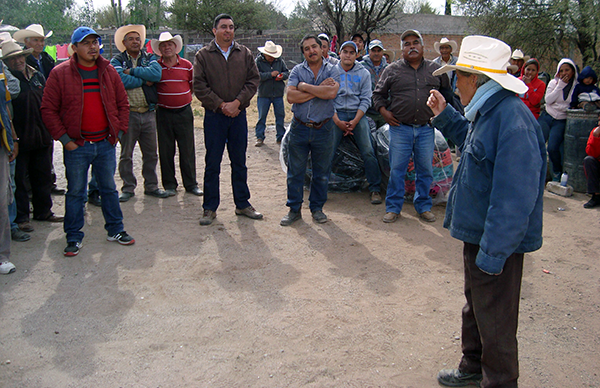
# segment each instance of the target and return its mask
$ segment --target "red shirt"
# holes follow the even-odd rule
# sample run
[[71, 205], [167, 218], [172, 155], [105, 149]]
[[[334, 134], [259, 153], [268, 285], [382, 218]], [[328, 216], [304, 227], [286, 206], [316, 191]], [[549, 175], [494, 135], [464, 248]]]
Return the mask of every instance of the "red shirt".
[[100, 86], [98, 76], [98, 66], [85, 67], [77, 63], [78, 69], [83, 81], [84, 100], [83, 98], [83, 110], [81, 126], [81, 134], [84, 139], [88, 141], [100, 141], [104, 139], [108, 136], [108, 121], [100, 92]]
[[178, 61], [174, 66], [168, 67], [164, 64], [161, 57], [158, 61], [162, 68], [162, 75], [161, 80], [157, 83], [158, 101], [158, 106], [170, 109], [176, 109], [184, 107], [192, 102], [192, 95], [191, 91], [193, 83], [193, 67], [190, 61], [177, 56]]

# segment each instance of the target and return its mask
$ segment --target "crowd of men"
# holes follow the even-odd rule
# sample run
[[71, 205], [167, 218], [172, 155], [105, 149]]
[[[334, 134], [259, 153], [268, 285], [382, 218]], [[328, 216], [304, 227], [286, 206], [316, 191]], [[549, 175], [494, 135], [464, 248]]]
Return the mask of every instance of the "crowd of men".
[[[523, 255], [541, 247], [542, 203], [546, 165], [546, 148], [539, 124], [517, 95], [528, 91], [524, 82], [509, 73], [508, 60], [519, 60], [504, 41], [481, 36], [465, 37], [457, 59], [457, 43], [444, 38], [433, 47], [441, 56], [432, 61], [424, 58], [423, 36], [411, 28], [400, 35], [402, 58], [389, 64], [381, 40], [368, 41], [368, 52], [363, 55], [364, 37], [358, 33], [340, 45], [338, 53], [330, 52], [331, 42], [327, 35], [306, 35], [299, 44], [304, 60], [290, 71], [281, 57], [282, 47], [268, 40], [255, 58], [250, 50], [235, 40], [235, 23], [229, 14], [216, 16], [213, 27], [214, 39], [195, 54], [194, 64], [179, 56], [183, 38], [164, 32], [151, 41], [152, 55], [143, 49], [147, 34], [144, 25], [121, 26], [113, 37], [119, 53], [109, 61], [102, 56], [102, 37], [89, 27], [79, 27], [71, 34], [70, 59], [56, 66], [43, 50], [45, 35], [42, 26], [34, 25], [2, 38], [2, 58], [0, 91], [2, 130], [0, 160], [0, 183], [16, 182], [15, 188], [0, 191], [0, 274], [16, 271], [10, 260], [10, 240], [27, 241], [33, 229], [29, 220], [29, 191], [33, 201], [33, 219], [64, 223], [67, 244], [63, 255], [75, 257], [82, 249], [85, 201], [102, 207], [108, 241], [131, 246], [136, 240], [125, 231], [121, 204], [133, 198], [137, 184], [132, 159], [136, 143], [140, 145], [145, 195], [164, 199], [178, 194], [174, 158], [178, 145], [182, 183], [187, 193], [203, 197], [201, 225], [211, 225], [215, 219], [220, 202], [220, 169], [225, 147], [229, 155], [235, 214], [257, 220], [264, 217], [250, 203], [246, 161], [248, 130], [246, 111], [258, 90], [259, 117], [255, 131], [257, 148], [264, 144], [266, 116], [272, 104], [275, 112], [277, 144], [288, 136], [287, 213], [279, 223], [287, 227], [301, 219], [305, 179], [309, 158], [312, 171], [308, 201], [312, 219], [319, 224], [329, 221], [324, 211], [333, 156], [343, 137], [353, 137], [364, 161], [371, 204], [385, 203], [383, 222], [392, 223], [400, 217], [404, 201], [405, 174], [412, 156], [416, 173], [415, 211], [423, 221], [435, 222], [430, 192], [435, 125], [460, 148], [462, 155], [450, 192], [444, 225], [464, 246], [466, 304], [463, 313], [463, 356], [458, 369], [440, 371], [438, 381], [445, 386], [517, 387], [518, 373], [516, 336]], [[62, 143], [67, 183], [64, 218], [52, 214], [52, 141]], [[379, 126], [389, 124], [390, 177], [384, 200], [381, 191], [381, 172], [374, 153], [367, 116]], [[192, 94], [204, 107], [205, 172], [202, 191], [196, 179]], [[283, 95], [292, 106], [293, 119], [286, 134], [284, 127]], [[119, 194], [114, 177], [117, 167], [123, 184]], [[160, 160], [163, 189], [159, 188], [156, 166]], [[115, 145], [121, 143], [121, 153], [117, 164]], [[590, 138], [600, 137], [597, 128]], [[598, 194], [597, 181], [591, 190]]]

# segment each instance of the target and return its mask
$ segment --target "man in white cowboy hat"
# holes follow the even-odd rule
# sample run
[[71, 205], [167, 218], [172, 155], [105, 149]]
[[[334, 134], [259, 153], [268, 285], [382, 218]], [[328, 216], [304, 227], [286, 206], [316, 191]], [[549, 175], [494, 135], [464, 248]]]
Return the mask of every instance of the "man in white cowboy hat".
[[53, 35], [53, 30], [44, 35], [44, 28], [39, 24], [32, 24], [24, 29], [16, 31], [13, 35], [13, 38], [20, 43], [24, 43], [25, 47], [33, 49], [31, 55], [27, 57], [27, 64], [31, 66], [42, 73], [47, 80], [51, 71], [54, 67], [55, 61], [49, 54], [44, 51], [45, 45], [45, 39]]
[[[382, 41], [375, 39], [369, 43], [369, 50], [368, 55], [363, 57], [363, 59], [360, 63], [369, 71], [371, 79], [371, 90], [373, 91], [383, 71], [388, 65], [388, 63], [383, 54], [385, 50]], [[378, 128], [385, 125], [385, 120], [375, 108], [372, 102], [365, 114], [374, 120], [377, 127]]]
[[375, 107], [389, 124], [389, 138], [390, 174], [386, 197], [386, 212], [382, 222], [389, 223], [395, 222], [400, 215], [404, 203], [405, 185], [405, 178], [409, 162], [412, 155], [416, 173], [416, 190], [413, 201], [414, 207], [420, 218], [428, 222], [434, 222], [436, 218], [431, 211], [432, 200], [429, 194], [433, 176], [432, 165], [434, 150], [434, 128], [428, 123], [433, 114], [426, 104], [429, 91], [433, 88], [438, 89], [451, 99], [452, 93], [448, 77], [444, 74], [435, 76], [431, 75], [439, 66], [431, 61], [423, 58], [424, 49], [422, 35], [417, 30], [406, 30], [401, 36], [403, 57], [386, 67], [373, 93]]
[[530, 56], [525, 56], [521, 50], [519, 49], [515, 49], [512, 54], [511, 58], [510, 59], [510, 64], [517, 67], [517, 70], [512, 72], [513, 75], [518, 78], [521, 74], [523, 69], [524, 63], [528, 61], [530, 58]]
[[285, 115], [285, 108], [283, 98], [285, 90], [285, 80], [287, 80], [289, 75], [289, 71], [284, 61], [281, 57], [282, 53], [282, 46], [278, 45], [271, 41], [267, 41], [263, 47], [258, 47], [259, 53], [255, 60], [260, 76], [260, 81], [258, 92], [257, 103], [259, 118], [255, 128], [256, 140], [255, 146], [259, 147], [263, 145], [265, 139], [266, 117], [272, 104], [276, 121], [276, 140], [279, 145], [285, 133], [284, 123]]
[[213, 28], [215, 39], [196, 53], [194, 65], [194, 94], [201, 102], [205, 110], [204, 125], [204, 134], [206, 151], [205, 162], [203, 214], [199, 222], [201, 226], [210, 225], [216, 217], [216, 211], [220, 204], [219, 175], [224, 150], [226, 145], [231, 163], [231, 177], [235, 207], [235, 214], [253, 219], [262, 219], [263, 215], [250, 204], [250, 192], [247, 182], [246, 156], [248, 137], [248, 129], [246, 115], [246, 109], [257, 90], [260, 78], [253, 55], [248, 48], [234, 41], [235, 27], [232, 17], [227, 14], [220, 14], [214, 19]]
[[11, 249], [11, 223], [13, 215], [10, 208], [14, 203], [12, 196], [14, 189], [9, 188], [12, 180], [9, 164], [13, 163], [18, 154], [18, 139], [12, 125], [7, 103], [10, 99], [10, 92], [8, 92], [6, 79], [1, 61], [0, 62], [0, 274], [9, 274], [15, 272], [16, 268], [10, 260]]
[[[50, 73], [55, 65], [55, 60], [48, 53], [44, 51], [45, 45], [45, 39], [53, 36], [53, 30], [45, 34], [44, 28], [39, 24], [32, 24], [24, 29], [17, 31], [13, 34], [13, 38], [18, 42], [24, 44], [26, 48], [30, 48], [33, 50], [26, 60], [27, 65], [31, 66], [42, 74], [47, 80]], [[53, 164], [52, 166], [52, 193], [61, 195], [65, 193], [65, 190], [56, 186], [56, 176]], [[49, 150], [52, 160], [54, 147], [53, 144]]]
[[146, 52], [144, 48], [146, 36], [146, 28], [142, 25], [128, 25], [120, 27], [115, 33], [114, 38], [115, 45], [120, 52], [112, 58], [110, 62], [120, 75], [128, 95], [130, 108], [129, 129], [120, 140], [121, 150], [118, 169], [123, 183], [119, 198], [120, 202], [126, 202], [135, 195], [135, 190], [137, 182], [133, 169], [133, 152], [137, 142], [142, 153], [142, 173], [144, 180], [144, 194], [159, 198], [170, 197], [169, 193], [159, 189], [156, 168], [158, 162], [157, 143], [157, 134], [155, 108], [158, 101], [158, 97], [155, 83], [161, 80], [162, 69], [155, 56]]
[[107, 240], [124, 245], [131, 245], [136, 242], [123, 228], [123, 218], [114, 177], [116, 166], [115, 146], [117, 141], [128, 130], [129, 106], [126, 92], [117, 71], [100, 55], [101, 37], [92, 28], [81, 26], [74, 31], [71, 37], [71, 50], [73, 54], [70, 60], [60, 64], [54, 69], [46, 83], [41, 108], [43, 120], [53, 138], [63, 143], [65, 172], [68, 183], [68, 189], [65, 200], [65, 211], [64, 228], [68, 245], [64, 250], [64, 255], [68, 257], [75, 256], [79, 253], [84, 235], [83, 229], [85, 222], [84, 206], [90, 166], [92, 167], [100, 191], [102, 212], [105, 222], [104, 227], [108, 234]]
[[16, 160], [15, 173], [15, 200], [17, 208], [16, 223], [21, 231], [33, 231], [30, 221], [30, 201], [27, 182], [29, 181], [32, 195], [31, 201], [33, 206], [33, 218], [40, 221], [57, 222], [63, 222], [63, 217], [54, 215], [51, 209], [53, 204], [51, 196], [52, 180], [52, 160], [50, 150], [53, 144], [53, 140], [43, 122], [40, 110], [43, 92], [46, 81], [43, 75], [32, 67], [26, 64], [26, 57], [34, 50], [30, 49], [22, 50], [18, 43], [11, 41], [2, 42], [2, 59], [20, 83], [21, 94], [12, 100], [13, 112], [13, 123], [16, 133], [19, 138], [19, 154]]
[[517, 95], [526, 92], [529, 88], [521, 81], [505, 71], [511, 54], [510, 47], [500, 40], [483, 36], [468, 36], [463, 39], [457, 65], [445, 65], [433, 74], [440, 74], [455, 69], [462, 103], [466, 106], [464, 117], [447, 104], [443, 96], [433, 89], [427, 103], [435, 115], [431, 122], [456, 144], [461, 145], [462, 156], [453, 180], [447, 205], [444, 225], [453, 237], [464, 242], [463, 253], [466, 304], [462, 311], [462, 359], [457, 369], [442, 370], [438, 375], [439, 383], [446, 386], [516, 387], [519, 374], [516, 336], [524, 253], [538, 250], [542, 244], [543, 197], [546, 171], [546, 150], [541, 128], [529, 110]]
[[[440, 41], [434, 43], [434, 50], [440, 55], [432, 61], [436, 63], [441, 66], [448, 65], [456, 65], [457, 59], [453, 54], [458, 51], [458, 46], [456, 41], [443, 37]], [[451, 87], [453, 91], [456, 89], [456, 77], [453, 71], [449, 75], [451, 82]]]
[[162, 184], [169, 195], [176, 195], [176, 189], [178, 185], [175, 175], [175, 159], [176, 143], [179, 150], [179, 161], [183, 184], [186, 191], [195, 195], [202, 195], [196, 179], [196, 165], [193, 114], [191, 106], [193, 83], [193, 67], [190, 61], [180, 57], [178, 53], [182, 50], [183, 42], [181, 35], [172, 36], [170, 32], [162, 32], [158, 39], [151, 40], [151, 46], [154, 53], [159, 56], [158, 62], [162, 69], [161, 79], [157, 84], [158, 99], [157, 120], [158, 145], [162, 180]]
[[[20, 84], [19, 80], [14, 77], [10, 71], [4, 67], [3, 63], [0, 60], [0, 73], [4, 73], [6, 80], [7, 88], [12, 98], [16, 98], [20, 92]], [[0, 32], [0, 45], [4, 42], [12, 41], [13, 40], [9, 32]], [[0, 49], [0, 56], [1, 54], [1, 47]]]

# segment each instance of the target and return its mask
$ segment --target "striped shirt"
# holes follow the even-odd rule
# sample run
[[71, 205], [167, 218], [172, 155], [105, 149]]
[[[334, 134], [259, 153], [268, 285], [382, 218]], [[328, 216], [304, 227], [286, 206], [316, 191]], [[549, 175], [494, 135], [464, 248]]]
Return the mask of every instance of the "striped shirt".
[[157, 83], [158, 101], [158, 106], [169, 109], [176, 109], [184, 107], [192, 102], [192, 95], [191, 91], [193, 83], [193, 67], [190, 61], [177, 56], [178, 61], [174, 66], [168, 67], [164, 64], [161, 57], [158, 61], [162, 68], [162, 75], [161, 80]]
[[79, 72], [83, 81], [84, 96], [83, 107], [83, 112], [81, 126], [81, 135], [85, 140], [94, 142], [103, 140], [107, 137], [109, 132], [108, 127], [108, 121], [102, 100], [98, 76], [98, 68], [96, 64], [92, 67], [87, 67], [77, 64]]

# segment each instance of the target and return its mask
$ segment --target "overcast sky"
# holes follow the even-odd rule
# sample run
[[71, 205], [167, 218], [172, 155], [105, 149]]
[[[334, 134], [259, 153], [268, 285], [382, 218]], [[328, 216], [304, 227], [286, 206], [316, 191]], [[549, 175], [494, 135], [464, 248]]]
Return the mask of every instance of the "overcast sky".
[[[293, 10], [298, 0], [273, 0], [286, 15], [289, 15]], [[429, 0], [429, 2], [433, 7], [437, 9], [440, 14], [444, 13], [445, 4], [445, 0]], [[93, 0], [93, 2], [95, 9], [99, 9], [106, 6], [110, 6], [112, 0]], [[84, 0], [76, 0], [76, 4], [82, 5], [84, 4]], [[122, 0], [122, 6], [125, 7], [129, 0]], [[167, 0], [168, 4], [172, 0]], [[115, 0], [116, 3], [119, 0]]]

